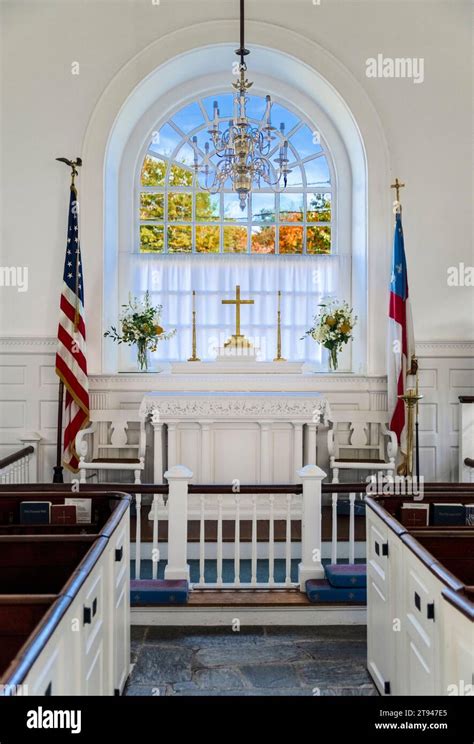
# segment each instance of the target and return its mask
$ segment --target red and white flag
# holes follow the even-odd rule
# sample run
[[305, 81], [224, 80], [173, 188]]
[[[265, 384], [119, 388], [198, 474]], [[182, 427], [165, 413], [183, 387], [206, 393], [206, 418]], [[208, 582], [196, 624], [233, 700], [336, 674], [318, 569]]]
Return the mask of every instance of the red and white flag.
[[402, 453], [406, 454], [406, 418], [404, 401], [397, 397], [404, 394], [407, 388], [406, 379], [415, 351], [413, 324], [410, 306], [407, 270], [401, 215], [398, 211], [396, 215], [390, 290], [388, 342], [387, 351], [388, 407], [390, 422], [390, 429], [396, 433]]
[[83, 277], [78, 228], [78, 205], [76, 188], [71, 186], [66, 253], [63, 278], [63, 285], [60, 303], [60, 317], [58, 329], [58, 346], [56, 356], [56, 372], [64, 384], [65, 388], [63, 465], [74, 472], [78, 471], [79, 459], [75, 449], [75, 438], [78, 432], [89, 423], [89, 399], [86, 352], [86, 337], [84, 319], [84, 302]]

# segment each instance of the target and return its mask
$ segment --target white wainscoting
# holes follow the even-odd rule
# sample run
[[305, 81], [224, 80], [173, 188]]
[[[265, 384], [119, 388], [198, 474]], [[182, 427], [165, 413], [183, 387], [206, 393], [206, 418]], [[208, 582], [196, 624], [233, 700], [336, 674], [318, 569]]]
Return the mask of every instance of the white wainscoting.
[[[333, 410], [384, 410], [386, 406], [386, 382], [384, 378], [342, 374], [324, 375], [192, 375], [170, 374], [165, 371], [160, 374], [125, 374], [93, 376], [91, 380], [91, 404], [93, 408], [137, 408], [145, 392], [153, 390], [246, 390], [319, 391], [327, 397]], [[21, 448], [20, 437], [26, 432], [38, 432], [42, 438], [39, 449], [39, 471], [45, 481], [51, 481], [55, 455], [58, 382], [54, 370], [55, 338], [1, 337], [0, 342], [0, 457]], [[426, 480], [458, 481], [459, 395], [474, 395], [474, 342], [424, 342], [417, 345], [420, 367], [420, 388], [424, 398], [420, 405], [420, 450], [421, 468]], [[327, 451], [323, 429], [318, 438], [318, 463], [324, 470], [327, 466]]]

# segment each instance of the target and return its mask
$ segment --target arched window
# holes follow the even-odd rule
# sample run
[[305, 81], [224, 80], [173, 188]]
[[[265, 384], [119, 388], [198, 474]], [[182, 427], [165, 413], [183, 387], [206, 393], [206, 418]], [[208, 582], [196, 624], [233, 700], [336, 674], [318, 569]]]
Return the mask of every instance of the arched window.
[[[269, 159], [276, 158], [284, 138], [289, 142], [290, 171], [287, 187], [276, 191], [265, 185], [253, 189], [246, 210], [242, 211], [229, 181], [223, 191], [213, 194], [201, 189], [192, 167], [194, 152], [191, 140], [196, 137], [199, 155], [204, 158], [204, 144], [211, 140], [208, 131], [211, 126], [214, 100], [219, 105], [221, 128], [227, 127], [232, 115], [232, 97], [229, 93], [197, 99], [180, 109], [154, 132], [141, 168], [138, 199], [138, 227], [136, 235], [138, 251], [162, 254], [180, 253], [313, 255], [331, 253], [332, 211], [332, 194], [330, 168], [322, 145], [320, 132], [287, 107], [275, 103], [272, 112], [276, 132]], [[259, 125], [265, 112], [265, 100], [263, 96], [249, 95], [247, 110], [251, 123]], [[212, 148], [209, 153], [211, 164], [216, 164], [219, 157]]]
[[[242, 311], [242, 331], [264, 337], [262, 345], [266, 360], [275, 356], [276, 292], [282, 290], [283, 355], [290, 359], [309, 359], [317, 372], [327, 370], [327, 356], [314, 341], [300, 339], [325, 295], [348, 300], [359, 317], [352, 344], [346, 347], [340, 359], [340, 371], [377, 375], [385, 370], [386, 296], [386, 281], [391, 219], [390, 198], [384, 185], [390, 180], [389, 152], [380, 120], [362, 85], [324, 48], [287, 29], [267, 23], [250, 30], [255, 97], [269, 92], [276, 108], [280, 105], [320, 137], [330, 176], [330, 187], [315, 191], [331, 194], [331, 222], [318, 225], [302, 221], [288, 227], [331, 227], [330, 253], [289, 253], [167, 253], [164, 241], [162, 252], [140, 252], [140, 203], [142, 166], [150, 144], [162, 127], [198, 97], [213, 99], [230, 89], [228, 67], [216, 65], [216, 59], [234, 59], [234, 21], [216, 21], [180, 31], [145, 47], [137, 57], [137, 64], [124, 67], [100, 97], [84, 138], [83, 158], [87, 166], [82, 173], [82, 239], [84, 259], [88, 266], [87, 305], [89, 316], [100, 321], [88, 325], [89, 369], [96, 374], [136, 370], [136, 364], [128, 348], [103, 338], [103, 330], [118, 323], [120, 309], [130, 293], [138, 295], [149, 289], [155, 301], [164, 305], [164, 326], [178, 328], [177, 336], [157, 348], [156, 361], [188, 358], [191, 350], [191, 291], [197, 291], [198, 353], [202, 359], [213, 358], [212, 336], [233, 333], [233, 312], [219, 300], [233, 296], [237, 282], [256, 302]], [[165, 242], [165, 199], [162, 218], [151, 227], [162, 227]], [[157, 159], [168, 163], [169, 154], [154, 153]], [[149, 192], [165, 195], [164, 183]], [[228, 39], [210, 44], [210, 38]], [[276, 114], [272, 123], [279, 125]]]
[[[286, 188], [253, 187], [245, 211], [241, 210], [238, 199], [229, 181], [221, 192], [211, 194], [202, 188], [193, 170], [193, 136], [202, 158], [213, 113], [213, 103], [217, 99], [222, 127], [226, 127], [232, 115], [232, 96], [228, 93], [216, 93], [189, 101], [151, 131], [142, 150], [135, 178], [135, 217], [132, 246], [120, 273], [120, 298], [125, 301], [129, 291], [138, 296], [148, 289], [154, 302], [162, 305], [165, 328], [177, 328], [176, 337], [158, 346], [156, 361], [185, 360], [191, 352], [191, 290], [196, 292], [198, 354], [202, 360], [212, 359], [234, 329], [234, 309], [221, 304], [222, 299], [232, 297], [238, 283], [243, 295], [254, 300], [254, 306], [242, 309], [242, 330], [252, 341], [261, 360], [271, 360], [275, 357], [277, 293], [281, 289], [281, 310], [283, 355], [290, 359], [316, 362], [323, 371], [327, 365], [326, 354], [313, 340], [303, 337], [324, 297], [351, 301], [351, 251], [347, 243], [338, 251], [338, 201], [335, 186], [337, 170], [317, 124], [304, 117], [288, 103], [280, 101], [273, 104], [272, 119], [276, 130], [272, 159], [277, 157], [281, 141], [288, 139], [291, 171]], [[249, 95], [247, 110], [252, 122], [259, 124], [265, 109], [265, 97]], [[121, 346], [120, 368], [133, 368], [133, 361], [128, 350]], [[345, 367], [350, 368], [350, 353], [347, 349]], [[211, 147], [209, 156], [212, 162], [218, 157]]]

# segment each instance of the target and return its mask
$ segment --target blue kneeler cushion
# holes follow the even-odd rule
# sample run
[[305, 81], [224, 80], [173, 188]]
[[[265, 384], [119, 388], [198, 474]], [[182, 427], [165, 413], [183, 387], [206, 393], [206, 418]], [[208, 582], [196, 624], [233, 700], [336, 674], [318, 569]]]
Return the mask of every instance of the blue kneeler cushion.
[[367, 568], [366, 564], [330, 564], [325, 567], [325, 572], [326, 578], [332, 586], [346, 588], [366, 588], [367, 584], [367, 577], [366, 579]]
[[130, 600], [132, 606], [163, 605], [183, 605], [188, 602], [189, 590], [189, 586], [187, 580], [142, 579], [144, 580], [132, 580], [130, 583]]
[[306, 582], [306, 593], [311, 603], [335, 603], [342, 602], [347, 603], [362, 604], [366, 603], [366, 588], [356, 588], [334, 587], [326, 579], [311, 579]]

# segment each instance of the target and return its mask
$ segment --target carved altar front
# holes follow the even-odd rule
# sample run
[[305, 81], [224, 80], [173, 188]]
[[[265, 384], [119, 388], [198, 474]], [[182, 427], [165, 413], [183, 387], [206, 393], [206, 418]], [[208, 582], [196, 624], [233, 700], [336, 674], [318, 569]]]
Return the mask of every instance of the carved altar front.
[[140, 414], [150, 421], [154, 435], [154, 482], [162, 483], [164, 470], [178, 464], [184, 464], [193, 471], [195, 483], [227, 483], [237, 480], [241, 483], [295, 483], [297, 469], [308, 463], [315, 463], [317, 459], [317, 426], [330, 418], [329, 404], [321, 394], [312, 392], [213, 392], [185, 391], [181, 392], [154, 392], [145, 394], [140, 407]]

